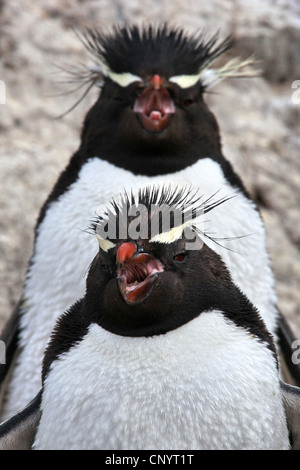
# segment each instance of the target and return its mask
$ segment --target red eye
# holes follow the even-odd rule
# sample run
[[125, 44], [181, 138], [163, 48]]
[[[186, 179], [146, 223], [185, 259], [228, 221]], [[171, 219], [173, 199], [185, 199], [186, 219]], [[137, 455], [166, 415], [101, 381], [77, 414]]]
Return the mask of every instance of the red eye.
[[183, 101], [183, 105], [187, 108], [190, 106], [192, 106], [190, 105], [194, 102], [190, 99], [186, 99]]
[[185, 253], [181, 253], [175, 256], [174, 257], [173, 259], [177, 262], [183, 262], [186, 256], [186, 254]]

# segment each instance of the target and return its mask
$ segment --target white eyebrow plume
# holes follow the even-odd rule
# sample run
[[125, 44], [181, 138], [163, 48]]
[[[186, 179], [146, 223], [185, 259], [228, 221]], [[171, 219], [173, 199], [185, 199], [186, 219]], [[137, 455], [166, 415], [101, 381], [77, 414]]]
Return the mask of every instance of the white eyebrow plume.
[[107, 76], [113, 81], [122, 87], [126, 87], [133, 83], [138, 81], [141, 82], [142, 80], [141, 78], [137, 76], [130, 73], [120, 73], [122, 74], [115, 73], [111, 71], [108, 71]]
[[195, 85], [200, 79], [203, 86], [207, 89], [211, 88], [220, 82], [227, 78], [247, 77], [260, 75], [260, 70], [254, 69], [250, 69], [242, 70], [257, 62], [253, 56], [251, 56], [242, 62], [239, 58], [230, 59], [223, 67], [214, 69], [206, 67], [205, 66], [200, 69], [198, 74], [188, 75], [180, 75], [169, 78], [169, 81], [176, 84], [183, 89], [191, 87]]
[[186, 223], [179, 226], [174, 227], [168, 231], [166, 232], [159, 233], [152, 237], [149, 241], [151, 243], [158, 243], [169, 244], [174, 242], [181, 238], [185, 228], [188, 224], [189, 223]]
[[108, 252], [108, 251], [116, 246], [116, 244], [112, 242], [108, 239], [104, 239], [97, 234], [96, 235], [100, 247], [104, 252]]
[[135, 82], [141, 82], [142, 78], [136, 75], [126, 72], [119, 73], [113, 72], [105, 62], [99, 61], [99, 64], [95, 65], [94, 68], [100, 73], [104, 76], [108, 77], [117, 84], [122, 87], [126, 87]]
[[207, 89], [211, 88], [217, 84], [225, 79], [230, 78], [243, 78], [257, 76], [261, 73], [261, 70], [248, 68], [248, 66], [259, 62], [252, 56], [247, 59], [242, 62], [239, 58], [235, 58], [227, 62], [223, 67], [214, 69], [207, 69], [203, 71], [202, 78], [202, 82], [205, 88]]
[[202, 70], [199, 74], [191, 75], [181, 75], [175, 76], [170, 78], [169, 81], [176, 84], [181, 88], [183, 89], [188, 88], [194, 86], [200, 79], [202, 74]]

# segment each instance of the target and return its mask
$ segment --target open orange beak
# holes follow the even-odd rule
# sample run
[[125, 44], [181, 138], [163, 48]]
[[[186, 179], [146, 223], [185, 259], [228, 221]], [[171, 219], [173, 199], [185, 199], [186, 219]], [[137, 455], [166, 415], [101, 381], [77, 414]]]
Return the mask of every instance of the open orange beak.
[[142, 302], [150, 295], [159, 274], [164, 271], [161, 262], [148, 253], [139, 253], [136, 244], [131, 242], [126, 242], [121, 244], [117, 252], [117, 260], [118, 266], [117, 273], [119, 289], [122, 296], [126, 303], [135, 305]]
[[154, 132], [160, 132], [166, 128], [170, 120], [171, 115], [175, 113], [175, 107], [168, 90], [164, 87], [162, 78], [156, 74], [151, 78], [149, 86], [144, 89], [138, 97], [135, 102], [133, 110], [138, 115], [142, 125], [147, 131]]

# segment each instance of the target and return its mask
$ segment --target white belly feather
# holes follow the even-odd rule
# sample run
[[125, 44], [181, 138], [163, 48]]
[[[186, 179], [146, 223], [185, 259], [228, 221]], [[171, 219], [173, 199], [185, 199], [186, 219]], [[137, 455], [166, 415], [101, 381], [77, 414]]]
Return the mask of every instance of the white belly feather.
[[187, 324], [166, 334], [147, 338], [118, 337], [93, 323], [84, 339], [54, 363], [46, 380], [42, 403], [42, 417], [35, 443], [35, 449], [104, 449], [108, 450], [145, 449], [191, 450], [196, 449], [289, 449], [289, 442], [274, 359], [270, 350], [256, 338], [224, 318], [221, 312], [213, 311], [204, 313]]

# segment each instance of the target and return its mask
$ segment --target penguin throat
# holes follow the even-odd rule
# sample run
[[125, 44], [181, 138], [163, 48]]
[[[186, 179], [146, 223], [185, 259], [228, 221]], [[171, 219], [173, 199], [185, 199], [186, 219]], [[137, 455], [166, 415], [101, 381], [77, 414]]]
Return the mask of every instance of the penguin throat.
[[131, 304], [135, 304], [140, 303], [146, 299], [150, 294], [157, 278], [160, 273], [164, 271], [162, 264], [156, 259], [152, 259], [146, 262], [138, 262], [130, 261], [126, 263], [124, 267], [119, 267], [117, 273], [120, 292], [126, 303]]
[[167, 89], [163, 87], [156, 89], [149, 87], [144, 89], [135, 102], [133, 110], [138, 116], [142, 125], [147, 131], [154, 132], [160, 132], [166, 128], [170, 120], [171, 115], [175, 113], [175, 106]]

